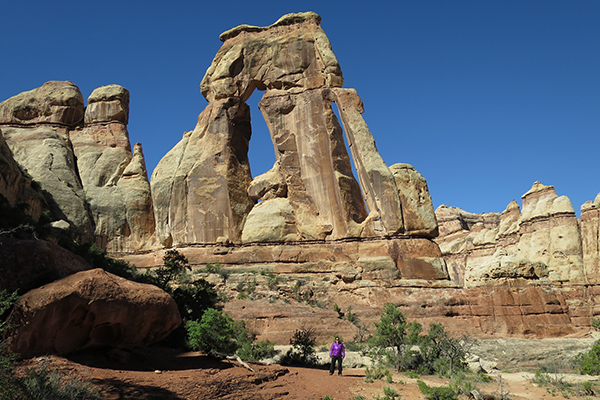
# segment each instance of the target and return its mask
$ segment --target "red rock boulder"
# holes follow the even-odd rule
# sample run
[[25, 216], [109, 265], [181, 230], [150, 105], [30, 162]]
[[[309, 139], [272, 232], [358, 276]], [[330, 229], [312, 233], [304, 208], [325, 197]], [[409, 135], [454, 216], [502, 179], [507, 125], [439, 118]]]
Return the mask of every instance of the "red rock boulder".
[[181, 318], [174, 300], [165, 292], [155, 286], [133, 282], [108, 273], [101, 268], [77, 273], [26, 293], [18, 302], [9, 317], [8, 321], [19, 326], [11, 342], [11, 349], [25, 358], [45, 354], [65, 355], [77, 350], [97, 346], [104, 346], [116, 348], [130, 348], [143, 347], [161, 340], [181, 324]]

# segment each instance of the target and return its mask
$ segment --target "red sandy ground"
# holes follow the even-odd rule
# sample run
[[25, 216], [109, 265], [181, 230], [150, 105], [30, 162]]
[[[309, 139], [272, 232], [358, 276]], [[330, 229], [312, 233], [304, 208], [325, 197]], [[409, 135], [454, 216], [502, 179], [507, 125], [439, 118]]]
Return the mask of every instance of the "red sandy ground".
[[[20, 369], [46, 361], [51, 368], [56, 368], [71, 376], [77, 376], [89, 380], [102, 391], [102, 399], [113, 400], [173, 400], [177, 399], [196, 400], [214, 399], [249, 400], [293, 399], [320, 400], [329, 395], [335, 400], [347, 400], [360, 394], [367, 400], [383, 396], [383, 386], [393, 387], [403, 399], [426, 399], [416, 385], [416, 380], [396, 373], [391, 384], [381, 381], [366, 384], [364, 369], [346, 369], [343, 376], [329, 375], [327, 370], [248, 363], [256, 372], [250, 371], [235, 361], [217, 361], [197, 353], [177, 354], [174, 350], [163, 348], [150, 348], [134, 352], [125, 363], [112, 359], [100, 352], [81, 354], [66, 358], [51, 356], [27, 360], [21, 364]], [[520, 373], [502, 375], [504, 390], [510, 390], [510, 399], [516, 400], [535, 399], [565, 399], [558, 393], [553, 396], [545, 389], [532, 384]], [[444, 385], [448, 382], [439, 378], [426, 376], [420, 378], [431, 386]], [[480, 387], [484, 393], [492, 394], [499, 386], [498, 380]]]

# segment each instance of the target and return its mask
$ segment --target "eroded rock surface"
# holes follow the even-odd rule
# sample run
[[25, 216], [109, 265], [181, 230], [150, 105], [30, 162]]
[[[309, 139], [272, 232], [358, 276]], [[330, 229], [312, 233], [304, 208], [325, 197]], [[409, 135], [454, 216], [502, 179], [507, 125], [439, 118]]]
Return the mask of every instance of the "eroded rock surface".
[[7, 202], [12, 206], [22, 203], [27, 204], [27, 209], [24, 211], [36, 219], [40, 218], [45, 202], [41, 194], [32, 187], [33, 182], [31, 178], [24, 175], [16, 162], [8, 145], [5, 140], [0, 129], [0, 195], [4, 196]]
[[94, 239], [103, 248], [110, 252], [123, 252], [147, 249], [152, 243], [154, 232], [154, 218], [150, 188], [141, 145], [136, 144], [132, 155], [127, 127], [129, 104], [129, 91], [118, 85], [109, 85], [94, 90], [89, 97], [84, 119], [85, 123], [84, 127], [70, 132], [70, 138], [77, 161], [77, 166], [94, 226]]
[[156, 342], [164, 338], [182, 322], [175, 302], [167, 293], [152, 285], [135, 283], [108, 273], [100, 269], [80, 272], [28, 292], [18, 301], [7, 320], [20, 326], [11, 342], [11, 348], [24, 357], [48, 354], [65, 355], [77, 350], [97, 346], [124, 348], [143, 347]]
[[[320, 25], [321, 18], [314, 12], [285, 15], [273, 25], [265, 27], [242, 25], [220, 35], [223, 44], [201, 82], [201, 92], [210, 103], [202, 113], [194, 131], [185, 133], [183, 139], [159, 164], [152, 177], [152, 184], [159, 241], [164, 245], [280, 242], [404, 236], [436, 237], [437, 226], [425, 180], [411, 167], [398, 167], [394, 176], [377, 151], [373, 137], [361, 115], [365, 111], [356, 90], [341, 88], [343, 81], [340, 66]], [[246, 158], [250, 136], [248, 111], [245, 102], [256, 89], [266, 92], [258, 105], [271, 133], [277, 160], [272, 170], [252, 180]], [[352, 159], [346, 148], [343, 129], [333, 110], [334, 101], [338, 107], [352, 154]], [[352, 162], [358, 171], [359, 183], [352, 173]]]
[[252, 180], [247, 154], [251, 131], [249, 107], [236, 97], [211, 102], [200, 115], [195, 129], [185, 134], [183, 138], [158, 164], [152, 175], [152, 188], [158, 240], [165, 246], [178, 245], [189, 243], [215, 243], [219, 240], [240, 241], [244, 221], [253, 204], [246, 190]]
[[[154, 232], [154, 220], [149, 183], [140, 144], [136, 146], [132, 156], [126, 124], [128, 120], [129, 94], [122, 86], [110, 85], [96, 89], [88, 98], [88, 106], [84, 109], [83, 98], [77, 86], [68, 81], [51, 81], [36, 89], [20, 94], [0, 103], [0, 128], [12, 155], [19, 166], [37, 182], [46, 195], [45, 199], [55, 219], [65, 221], [80, 242], [95, 241], [110, 252], [142, 250], [151, 246]], [[2, 175], [4, 181], [15, 181], [14, 170], [3, 168]], [[7, 189], [7, 194], [16, 189]], [[9, 160], [8, 153], [3, 159]]]
[[93, 237], [93, 223], [85, 201], [83, 187], [78, 175], [75, 158], [68, 134], [80, 125], [83, 119], [84, 111], [83, 98], [77, 86], [68, 81], [49, 81], [39, 88], [24, 92], [0, 103], [0, 127], [15, 160], [48, 194], [46, 200], [54, 216], [69, 222], [76, 237], [85, 242], [90, 242]]
[[[594, 276], [594, 242], [594, 229], [598, 229], [598, 224], [592, 213], [586, 214], [582, 211], [582, 223], [588, 239], [584, 248], [578, 220], [570, 201], [566, 196], [558, 196], [553, 187], [536, 182], [528, 192], [523, 195], [523, 211], [519, 210], [518, 204], [513, 200], [502, 213], [471, 214], [456, 208], [441, 206], [435, 211], [440, 225], [440, 236], [437, 240], [448, 265], [452, 278], [458, 283], [465, 286], [500, 285], [507, 284], [507, 279], [538, 280], [543, 282], [562, 283], [574, 285], [589, 283], [588, 277]], [[586, 212], [593, 209], [591, 201], [585, 208]]]

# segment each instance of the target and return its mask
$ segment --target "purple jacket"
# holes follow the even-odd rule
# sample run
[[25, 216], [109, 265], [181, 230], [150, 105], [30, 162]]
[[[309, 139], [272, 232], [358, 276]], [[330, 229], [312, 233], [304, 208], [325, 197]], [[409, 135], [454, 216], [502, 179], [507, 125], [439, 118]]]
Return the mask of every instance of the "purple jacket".
[[345, 348], [343, 344], [344, 343], [336, 343], [334, 342], [331, 347], [330, 352], [330, 358], [334, 356], [339, 356], [341, 355], [343, 359], [345, 356]]

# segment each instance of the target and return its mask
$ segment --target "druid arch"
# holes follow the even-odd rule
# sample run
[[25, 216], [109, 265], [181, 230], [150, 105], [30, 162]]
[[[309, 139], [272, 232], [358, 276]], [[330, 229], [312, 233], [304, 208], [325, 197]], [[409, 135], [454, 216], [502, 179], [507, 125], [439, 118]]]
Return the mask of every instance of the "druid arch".
[[[321, 17], [312, 12], [285, 15], [268, 28], [242, 25], [225, 32], [220, 37], [223, 44], [201, 82], [201, 92], [209, 103], [199, 116], [195, 130], [185, 133], [182, 139], [159, 163], [151, 179], [158, 238], [164, 246], [222, 243], [269, 243], [343, 240], [357, 238], [414, 237], [430, 238], [437, 236], [437, 225], [426, 182], [412, 167], [406, 164], [386, 165], [376, 149], [374, 140], [362, 116], [362, 102], [354, 89], [343, 88], [342, 72], [327, 37], [320, 26]], [[268, 127], [277, 159], [271, 170], [252, 179], [247, 152], [251, 135], [250, 110], [246, 102], [256, 88], [264, 92], [259, 107]], [[332, 109], [332, 102], [337, 105], [343, 123], [343, 129]], [[349, 156], [344, 140], [344, 133], [351, 152]], [[352, 161], [357, 172], [358, 180], [353, 176]]]

